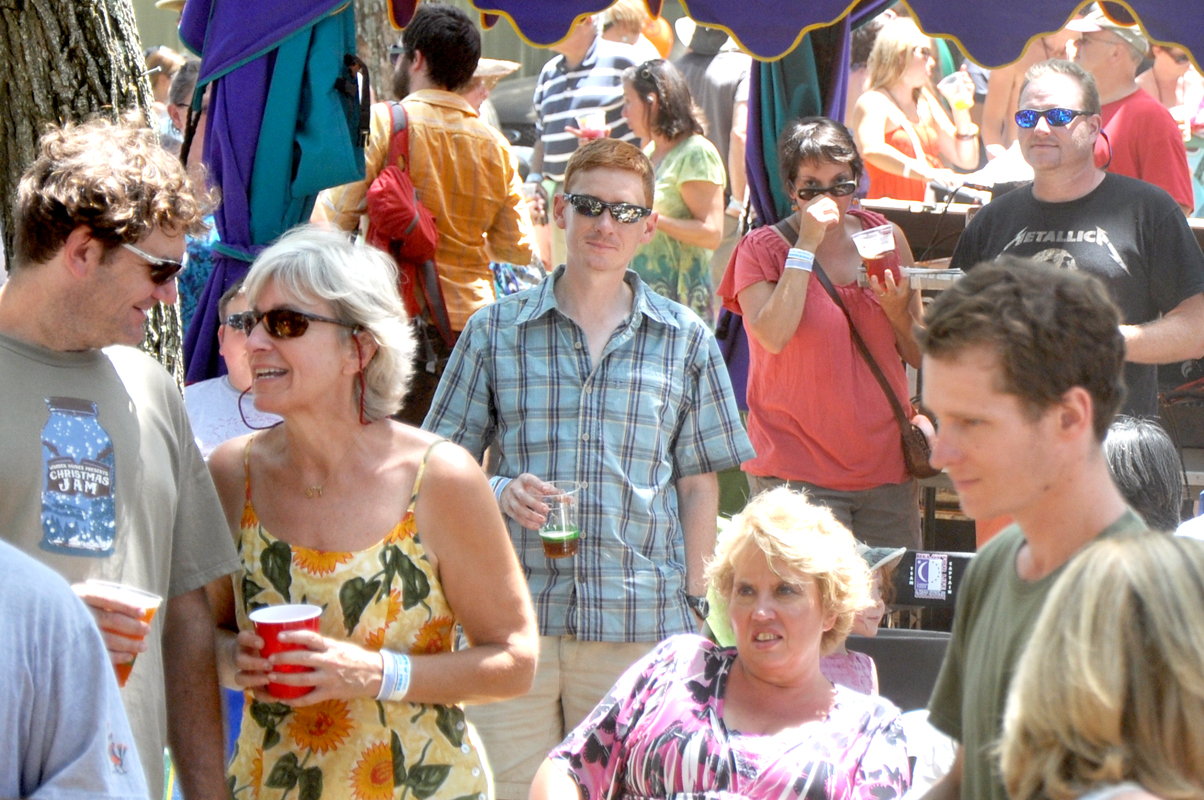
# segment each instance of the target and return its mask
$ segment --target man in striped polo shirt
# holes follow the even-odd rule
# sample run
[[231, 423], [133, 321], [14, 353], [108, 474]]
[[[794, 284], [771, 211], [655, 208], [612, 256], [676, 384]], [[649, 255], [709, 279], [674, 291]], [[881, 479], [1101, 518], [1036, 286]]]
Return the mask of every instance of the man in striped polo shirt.
[[[547, 210], [551, 208], [551, 199], [561, 188], [566, 165], [580, 143], [577, 133], [579, 116], [599, 112], [604, 113], [611, 137], [639, 144], [621, 114], [623, 104], [622, 71], [640, 61], [632, 45], [601, 39], [595, 19], [591, 16], [577, 23], [566, 39], [550, 48], [560, 54], [546, 63], [540, 73], [533, 100], [536, 116], [537, 138], [527, 182], [540, 185]], [[550, 268], [565, 262], [564, 231], [552, 225], [553, 258]]]

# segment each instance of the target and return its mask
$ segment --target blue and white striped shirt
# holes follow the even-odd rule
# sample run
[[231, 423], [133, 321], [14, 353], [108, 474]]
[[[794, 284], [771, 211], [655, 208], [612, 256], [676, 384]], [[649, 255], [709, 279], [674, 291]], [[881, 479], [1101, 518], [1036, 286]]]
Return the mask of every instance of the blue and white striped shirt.
[[538, 534], [507, 518], [510, 535], [529, 585], [543, 635], [572, 634], [583, 640], [620, 642], [657, 641], [697, 626], [686, 604], [685, 548], [675, 484], [679, 478], [723, 470], [754, 456], [740, 420], [725, 367], [712, 333], [693, 311], [654, 293], [630, 270], [625, 277], [635, 293], [631, 316], [613, 332], [597, 365], [592, 368], [585, 333], [558, 309], [552, 287], [566, 268], [562, 266], [538, 286], [504, 298], [474, 314], [458, 340], [423, 426], [462, 445], [479, 458], [490, 444], [499, 452], [498, 475], [512, 478], [527, 472], [544, 479], [582, 482], [579, 510], [581, 537], [578, 553], [570, 559], [547, 560]]
[[621, 115], [624, 100], [621, 76], [625, 69], [638, 63], [636, 49], [630, 45], [599, 38], [591, 46], [579, 67], [570, 70], [562, 54], [545, 63], [539, 76], [533, 99], [537, 121], [536, 128], [544, 147], [543, 175], [561, 182], [569, 159], [578, 146], [577, 137], [565, 131], [565, 125], [577, 126], [576, 117], [589, 112], [605, 111], [612, 138], [634, 141], [634, 135]]

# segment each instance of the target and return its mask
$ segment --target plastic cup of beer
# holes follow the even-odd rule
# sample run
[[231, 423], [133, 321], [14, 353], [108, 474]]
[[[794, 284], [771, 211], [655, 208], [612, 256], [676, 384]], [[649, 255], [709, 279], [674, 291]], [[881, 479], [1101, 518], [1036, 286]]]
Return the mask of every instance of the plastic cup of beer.
[[956, 110], [965, 110], [970, 108], [974, 105], [973, 90], [966, 87], [964, 79], [960, 77], [960, 73], [955, 72], [944, 77], [937, 85], [938, 90], [948, 98], [951, 107]]
[[609, 134], [609, 126], [607, 125], [605, 112], [592, 112], [577, 116], [576, 120], [580, 138], [590, 140], [604, 138]]
[[[308, 649], [302, 644], [280, 642], [278, 638], [282, 632], [296, 630], [310, 630], [318, 633], [322, 608], [307, 604], [287, 604], [259, 608], [249, 614], [257, 635], [265, 642], [259, 653], [265, 659], [276, 653]], [[274, 697], [296, 699], [314, 690], [314, 686], [296, 686], [270, 682], [266, 685], [269, 693]], [[297, 665], [276, 664], [274, 670], [280, 673], [293, 673], [312, 672], [311, 668]]]
[[885, 284], [885, 273], [891, 271], [896, 284], [900, 281], [902, 273], [895, 244], [892, 226], [888, 224], [856, 232], [852, 236], [855, 245], [866, 266], [867, 274], [877, 276], [879, 282]]
[[[84, 583], [93, 589], [96, 594], [139, 609], [137, 616], [140, 621], [150, 624], [163, 599], [158, 595], [118, 583], [95, 579], [88, 579]], [[113, 665], [119, 687], [125, 687], [133, 668], [136, 659], [136, 655], [127, 663]], [[144, 637], [130, 637], [117, 631], [107, 630], [107, 632], [142, 641]]]
[[571, 557], [577, 553], [580, 535], [578, 515], [578, 501], [581, 484], [564, 480], [550, 483], [555, 488], [554, 492], [543, 496], [542, 501], [550, 507], [545, 522], [539, 532], [545, 556], [552, 559]]

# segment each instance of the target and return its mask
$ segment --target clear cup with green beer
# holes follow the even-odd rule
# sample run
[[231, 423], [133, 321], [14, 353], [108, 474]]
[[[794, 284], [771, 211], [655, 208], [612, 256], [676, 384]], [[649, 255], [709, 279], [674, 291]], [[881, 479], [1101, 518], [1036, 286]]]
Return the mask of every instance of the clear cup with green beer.
[[581, 484], [577, 482], [567, 481], [557, 481], [548, 483], [554, 488], [554, 492], [543, 495], [542, 500], [549, 508], [546, 519], [539, 532], [545, 556], [552, 559], [571, 557], [577, 553], [580, 535], [578, 516], [578, 502]]

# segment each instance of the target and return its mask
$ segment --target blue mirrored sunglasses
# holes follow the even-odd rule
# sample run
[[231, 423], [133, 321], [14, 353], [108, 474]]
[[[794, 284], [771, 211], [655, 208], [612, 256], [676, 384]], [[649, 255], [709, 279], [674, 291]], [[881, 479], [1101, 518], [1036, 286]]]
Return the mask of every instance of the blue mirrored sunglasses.
[[1052, 108], [1042, 111], [1027, 109], [1018, 111], [1015, 115], [1015, 121], [1020, 128], [1031, 129], [1035, 127], [1043, 116], [1051, 127], [1063, 127], [1071, 123], [1076, 116], [1089, 116], [1089, 112], [1064, 108]]

